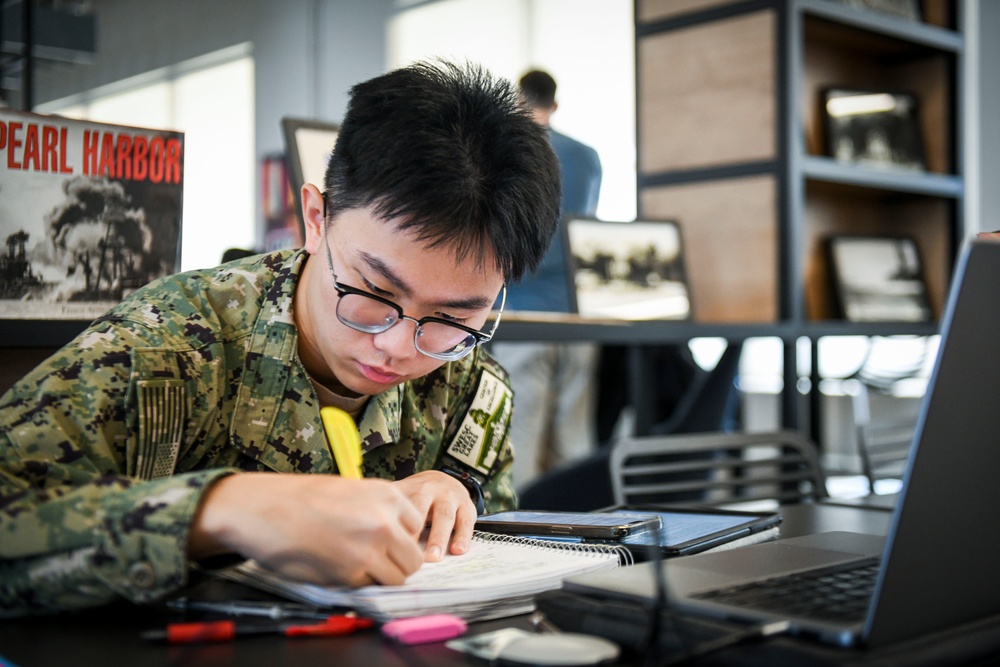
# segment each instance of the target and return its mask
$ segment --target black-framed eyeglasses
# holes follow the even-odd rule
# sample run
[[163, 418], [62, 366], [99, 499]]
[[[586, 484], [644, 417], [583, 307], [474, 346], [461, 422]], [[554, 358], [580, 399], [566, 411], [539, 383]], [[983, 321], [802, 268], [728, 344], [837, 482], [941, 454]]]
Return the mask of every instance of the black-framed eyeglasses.
[[339, 321], [352, 329], [366, 333], [375, 334], [385, 332], [402, 320], [409, 320], [415, 323], [414, 346], [420, 353], [439, 360], [452, 361], [460, 359], [470, 353], [475, 347], [491, 340], [499, 324], [506, 298], [506, 285], [502, 287], [500, 308], [489, 332], [482, 332], [448, 320], [431, 316], [418, 319], [405, 315], [399, 305], [380, 296], [340, 283], [334, 270], [328, 240], [324, 238], [329, 269], [338, 298], [336, 313]]

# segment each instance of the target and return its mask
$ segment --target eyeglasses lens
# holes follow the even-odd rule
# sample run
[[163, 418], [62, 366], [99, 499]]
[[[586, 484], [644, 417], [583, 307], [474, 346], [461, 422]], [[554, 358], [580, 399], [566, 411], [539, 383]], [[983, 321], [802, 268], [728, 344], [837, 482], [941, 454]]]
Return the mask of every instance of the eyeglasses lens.
[[[337, 307], [337, 315], [341, 322], [354, 329], [368, 333], [381, 333], [392, 327], [398, 320], [400, 316], [399, 312], [391, 306], [380, 301], [360, 294], [349, 293], [341, 295]], [[415, 338], [415, 344], [418, 350], [425, 354], [438, 358], [459, 359], [475, 346], [476, 338], [462, 329], [438, 322], [426, 322], [419, 325]]]

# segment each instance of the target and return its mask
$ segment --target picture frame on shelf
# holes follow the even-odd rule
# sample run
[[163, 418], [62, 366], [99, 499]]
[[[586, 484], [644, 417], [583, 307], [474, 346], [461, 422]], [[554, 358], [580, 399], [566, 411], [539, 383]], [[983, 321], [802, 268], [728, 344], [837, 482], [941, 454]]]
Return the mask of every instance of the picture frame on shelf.
[[924, 171], [926, 167], [923, 143], [921, 137], [917, 96], [910, 93], [836, 87], [823, 90], [822, 106], [826, 132], [826, 153], [837, 161], [873, 167], [899, 169], [911, 171]]
[[933, 321], [921, 257], [915, 239], [903, 236], [858, 236], [844, 235], [827, 238], [827, 250], [836, 301], [840, 317], [850, 322], [900, 322], [923, 323]]
[[843, 4], [868, 11], [874, 11], [913, 21], [922, 21], [923, 19], [920, 0], [838, 0]]
[[571, 296], [576, 313], [586, 317], [631, 320], [689, 320], [692, 315], [690, 292], [686, 276], [684, 250], [680, 227], [676, 221], [643, 220], [628, 222], [605, 221], [588, 218], [573, 217], [566, 220], [564, 226], [567, 267]]

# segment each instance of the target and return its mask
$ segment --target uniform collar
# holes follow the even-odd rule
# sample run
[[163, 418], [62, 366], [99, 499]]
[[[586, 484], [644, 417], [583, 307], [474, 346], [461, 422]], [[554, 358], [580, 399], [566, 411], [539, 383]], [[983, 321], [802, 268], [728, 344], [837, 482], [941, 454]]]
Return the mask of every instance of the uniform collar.
[[359, 426], [359, 431], [361, 435], [363, 451], [367, 452], [384, 445], [396, 442], [399, 438], [402, 407], [402, 384], [380, 394], [373, 396], [364, 410]]
[[[320, 402], [297, 353], [298, 336], [292, 311], [293, 297], [308, 254], [302, 249], [292, 253], [274, 253], [270, 272], [258, 276], [262, 284], [272, 276], [271, 284], [264, 284], [259, 313], [249, 340], [230, 431], [233, 445], [271, 469], [281, 472], [333, 472], [333, 466], [319, 414]], [[359, 427], [365, 452], [397, 441], [400, 431], [402, 386], [372, 397], [363, 413]]]

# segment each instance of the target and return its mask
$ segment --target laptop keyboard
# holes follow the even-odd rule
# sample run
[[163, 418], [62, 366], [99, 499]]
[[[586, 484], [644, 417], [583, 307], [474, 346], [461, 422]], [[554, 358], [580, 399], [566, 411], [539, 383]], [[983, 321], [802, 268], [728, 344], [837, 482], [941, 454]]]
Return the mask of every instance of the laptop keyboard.
[[697, 594], [694, 598], [789, 616], [810, 618], [825, 621], [855, 622], [863, 620], [871, 598], [879, 568], [879, 559], [868, 559], [848, 565], [803, 572]]

